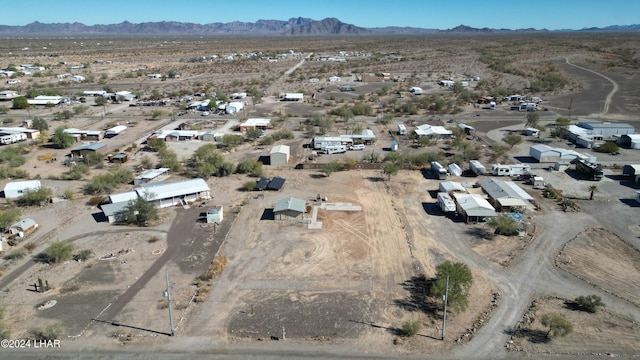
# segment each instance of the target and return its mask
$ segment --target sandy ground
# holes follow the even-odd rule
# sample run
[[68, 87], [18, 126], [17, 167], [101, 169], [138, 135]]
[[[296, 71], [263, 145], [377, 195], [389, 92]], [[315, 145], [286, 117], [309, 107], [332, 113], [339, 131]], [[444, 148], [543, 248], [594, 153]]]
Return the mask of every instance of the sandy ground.
[[616, 235], [602, 228], [592, 228], [586, 230], [567, 243], [555, 261], [559, 267], [594, 285], [637, 305], [640, 305], [640, 251]]
[[[568, 353], [578, 355], [596, 355], [612, 357], [638, 355], [637, 340], [640, 335], [640, 325], [637, 320], [623, 316], [601, 309], [594, 314], [573, 309], [566, 305], [568, 300], [559, 298], [543, 298], [534, 300], [532, 308], [528, 312], [522, 332], [515, 337], [511, 348], [520, 351], [526, 351], [540, 357], [544, 354], [559, 354]], [[551, 338], [544, 337], [549, 329], [541, 325], [540, 320], [543, 315], [552, 313], [563, 315], [573, 326], [573, 331], [567, 337]]]

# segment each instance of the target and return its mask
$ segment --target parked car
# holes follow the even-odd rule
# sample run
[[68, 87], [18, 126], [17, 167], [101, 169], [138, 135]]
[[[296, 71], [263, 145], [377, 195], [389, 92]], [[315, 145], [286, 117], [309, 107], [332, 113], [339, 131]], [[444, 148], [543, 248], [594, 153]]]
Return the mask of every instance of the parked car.
[[352, 150], [358, 151], [366, 149], [364, 144], [356, 144], [351, 146], [350, 145], [349, 149]]
[[206, 111], [205, 111], [201, 113], [201, 116], [206, 116], [210, 115], [210, 112]]

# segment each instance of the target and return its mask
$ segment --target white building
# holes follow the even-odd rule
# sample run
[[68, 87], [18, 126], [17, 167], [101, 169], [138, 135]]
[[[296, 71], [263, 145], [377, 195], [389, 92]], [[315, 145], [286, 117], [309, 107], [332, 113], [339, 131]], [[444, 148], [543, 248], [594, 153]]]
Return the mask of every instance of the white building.
[[13, 199], [18, 198], [24, 195], [28, 191], [35, 191], [41, 189], [41, 182], [38, 180], [29, 180], [27, 181], [22, 181], [10, 182], [5, 185], [4, 190], [4, 195], [6, 199]]
[[290, 157], [290, 147], [286, 145], [276, 145], [271, 149], [270, 154], [270, 165], [287, 165], [289, 161]]

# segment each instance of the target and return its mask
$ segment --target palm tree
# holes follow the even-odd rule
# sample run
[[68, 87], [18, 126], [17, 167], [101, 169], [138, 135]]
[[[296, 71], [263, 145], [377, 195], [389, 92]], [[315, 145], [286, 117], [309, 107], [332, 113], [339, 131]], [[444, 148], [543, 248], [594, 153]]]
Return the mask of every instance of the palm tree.
[[590, 187], [589, 185], [590, 196], [589, 200], [593, 200], [594, 198], [594, 193], [598, 191], [598, 187], [595, 185], [591, 185]]

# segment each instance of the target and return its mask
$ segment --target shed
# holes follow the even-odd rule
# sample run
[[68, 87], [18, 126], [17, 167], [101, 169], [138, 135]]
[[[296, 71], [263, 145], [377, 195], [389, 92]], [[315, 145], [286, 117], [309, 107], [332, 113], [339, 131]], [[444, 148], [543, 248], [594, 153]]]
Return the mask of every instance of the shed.
[[303, 219], [304, 211], [305, 213], [306, 201], [305, 200], [289, 197], [290, 198], [285, 198], [278, 201], [277, 202], [274, 208], [274, 220], [300, 221]]
[[290, 157], [290, 147], [286, 145], [276, 145], [271, 149], [270, 154], [270, 165], [287, 165], [289, 161]]
[[210, 130], [200, 134], [200, 140], [205, 141], [220, 141], [224, 137], [224, 133], [219, 132], [212, 130]]
[[126, 163], [128, 160], [128, 155], [124, 153], [120, 153], [115, 155], [110, 156], [109, 162], [121, 163]]
[[120, 202], [105, 204], [101, 205], [101, 209], [103, 213], [107, 219], [108, 223], [116, 223], [125, 222], [129, 203], [128, 201], [124, 201]]
[[38, 180], [28, 180], [26, 181], [22, 181], [10, 182], [5, 185], [4, 190], [4, 194], [5, 198], [10, 199], [18, 198], [24, 195], [25, 192], [29, 191], [33, 191], [37, 190], [41, 188], [41, 182]]
[[98, 141], [94, 143], [85, 143], [71, 150], [71, 157], [83, 157], [90, 153], [95, 153], [106, 154], [108, 149], [107, 145]]
[[223, 207], [224, 206], [220, 205], [219, 206], [215, 206], [207, 211], [206, 215], [206, 219], [207, 223], [219, 223], [223, 221]]

